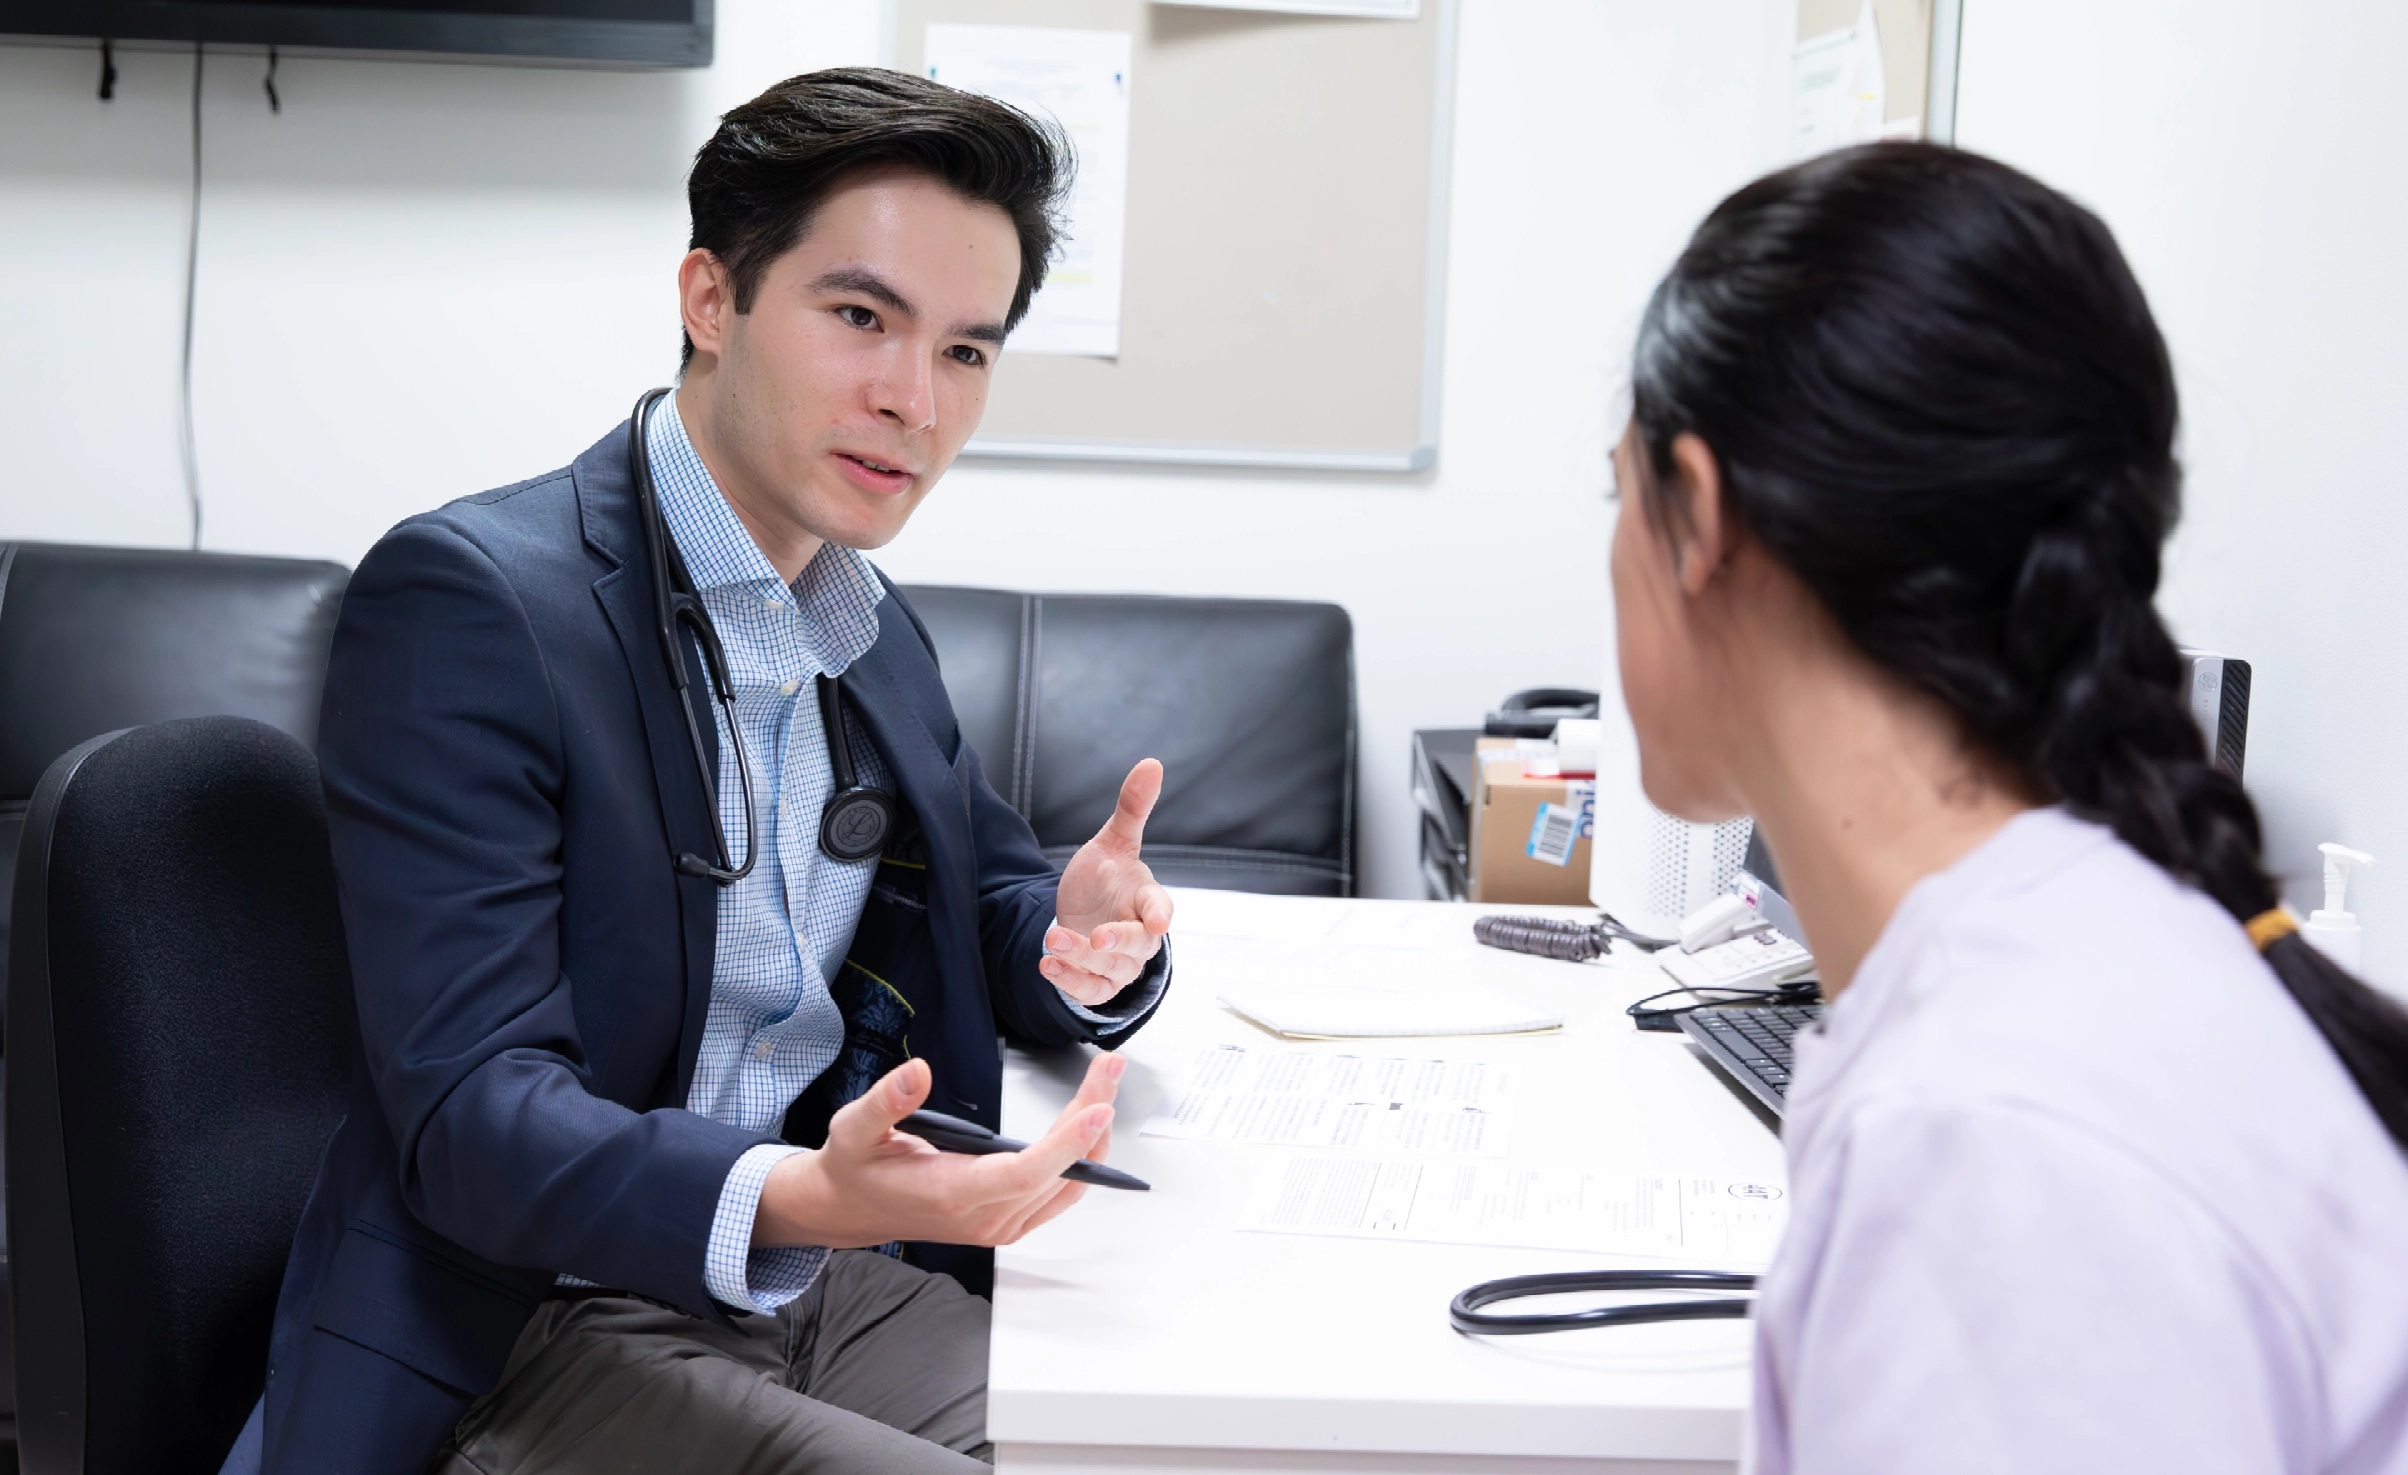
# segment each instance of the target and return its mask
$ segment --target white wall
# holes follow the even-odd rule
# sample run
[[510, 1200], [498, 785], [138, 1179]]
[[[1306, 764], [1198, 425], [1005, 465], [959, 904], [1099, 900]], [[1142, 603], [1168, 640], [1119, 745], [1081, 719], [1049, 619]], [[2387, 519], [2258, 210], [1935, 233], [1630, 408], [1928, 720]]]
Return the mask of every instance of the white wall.
[[2400, 86], [2399, 59], [2408, 53], [2408, 10], [2383, 0], [1967, 0], [1958, 141], [2023, 167], [2098, 209], [2130, 256], [2173, 350], [2184, 399], [2189, 511], [2172, 550], [2163, 604], [2181, 639], [2251, 659], [2255, 678], [2247, 776], [2269, 822], [2270, 857], [2295, 877], [2294, 902], [2315, 898], [2316, 843], [2336, 839], [2372, 851], [2382, 862], [2352, 889], [2366, 927], [2367, 971], [2396, 988], [2408, 982], [2408, 693], [2400, 680], [2408, 598], [2393, 561], [2408, 547], [2408, 478], [2398, 426], [2408, 401], [2408, 280], [2399, 245], [2408, 233], [2400, 160], [2408, 150], [2408, 89]]
[[[1791, 6], [1784, 0], [1468, 0], [1464, 7], [1442, 450], [1436, 473], [1397, 480], [964, 466], [885, 558], [903, 579], [1337, 599], [1355, 614], [1361, 675], [1368, 885], [1378, 895], [1414, 890], [1404, 756], [1411, 727], [1464, 721], [1514, 686], [1585, 678], [1605, 665], [1603, 444], [1629, 326], [1650, 279], [1708, 203], [1779, 154]], [[2386, 858], [2362, 883], [2370, 972], [2408, 982], [2408, 772], [2391, 757], [2407, 697], [2386, 682], [2400, 601], [2387, 561], [2408, 528], [2390, 422], [2408, 396], [2408, 280], [2392, 264], [2408, 218], [2396, 181], [2408, 110], [2391, 59], [2408, 51], [2408, 13], [2378, 0], [1968, 0], [1958, 137], [2029, 169], [2098, 207], [2130, 252], [2173, 344], [2185, 389], [2191, 510], [2170, 562], [2166, 605], [2182, 635], [2256, 663], [2250, 773], [2284, 869], [2311, 874], [2315, 841], [2338, 837]], [[787, 72], [876, 56], [877, 0], [722, 0], [720, 64], [706, 72], [650, 76], [288, 58], [281, 117], [267, 114], [256, 56], [210, 61], [196, 401], [210, 547], [355, 559], [385, 526], [416, 509], [557, 464], [615, 422], [635, 389], [671, 372], [682, 165], [719, 110]], [[0, 487], [0, 537], [179, 544], [186, 534], [176, 418], [190, 57], [121, 52], [118, 100], [98, 103], [91, 50], [0, 46], [0, 429], [11, 451]]]
[[[1405, 758], [1412, 727], [1469, 722], [1509, 689], [1592, 680], [1605, 661], [1604, 482], [1611, 398], [1642, 296], [1704, 208], [1776, 157], [1785, 107], [1788, 0], [1467, 0], [1462, 28], [1443, 431], [1438, 469], [1414, 478], [960, 467], [881, 561], [903, 581], [1329, 599], [1354, 614], [1363, 727], [1364, 873], [1372, 895], [1417, 894]], [[196, 406], [209, 547], [357, 559], [384, 528], [408, 513], [561, 463], [615, 423], [637, 390], [674, 370], [673, 269], [683, 243], [682, 167], [721, 109], [791, 71], [876, 58], [877, 0], [720, 0], [720, 63], [706, 73], [635, 75], [287, 58], [280, 117], [267, 113], [256, 56], [208, 61]], [[97, 103], [92, 51], [0, 47], [0, 428], [12, 450], [0, 490], [0, 537], [177, 544], [187, 537], [175, 414], [191, 60], [181, 55], [122, 54], [118, 101]]]
[[[284, 111], [269, 114], [260, 55], [212, 55], [207, 63], [195, 394], [207, 547], [357, 559], [384, 528], [415, 510], [560, 464], [618, 420], [636, 391], [675, 370], [674, 269], [685, 239], [682, 170], [719, 111], [789, 72], [853, 59], [875, 48], [874, 6], [755, 0], [721, 6], [721, 64], [705, 72], [644, 74], [286, 58], [277, 77]], [[0, 534], [173, 545], [187, 538], [175, 395], [190, 171], [190, 54], [121, 51], [117, 101], [96, 101], [97, 60], [91, 48], [0, 47], [0, 425], [20, 454], [0, 498]]]

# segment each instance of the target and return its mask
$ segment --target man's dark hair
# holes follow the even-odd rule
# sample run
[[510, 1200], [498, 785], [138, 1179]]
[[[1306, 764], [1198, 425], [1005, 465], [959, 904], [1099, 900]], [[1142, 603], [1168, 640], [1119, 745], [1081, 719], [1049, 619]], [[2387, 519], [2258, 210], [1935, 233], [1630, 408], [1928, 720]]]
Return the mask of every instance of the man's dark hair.
[[[716, 132], [699, 151], [687, 182], [692, 227], [689, 247], [709, 250], [730, 272], [735, 311], [748, 313], [770, 263], [801, 241], [823, 201], [845, 177], [871, 166], [902, 166], [927, 173], [966, 199], [1000, 208], [1011, 218], [1020, 246], [1020, 276], [1006, 320], [1007, 330], [1022, 319], [1059, 243], [1062, 209], [1074, 170], [1073, 150], [1059, 126], [988, 98], [900, 72], [873, 68], [837, 68], [788, 78], [724, 115]], [[689, 336], [680, 363], [690, 363], [694, 350]]]

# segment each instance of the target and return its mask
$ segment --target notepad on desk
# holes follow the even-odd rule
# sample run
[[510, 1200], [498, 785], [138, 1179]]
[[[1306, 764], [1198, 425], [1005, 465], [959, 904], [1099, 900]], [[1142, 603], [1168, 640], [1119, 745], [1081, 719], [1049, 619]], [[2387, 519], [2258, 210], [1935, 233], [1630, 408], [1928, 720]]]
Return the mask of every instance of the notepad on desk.
[[1220, 1003], [1275, 1035], [1299, 1039], [1335, 1039], [1489, 1035], [1546, 1032], [1563, 1027], [1562, 1012], [1539, 1008], [1502, 994], [1474, 987], [1405, 988], [1281, 984], [1227, 987], [1218, 994]]

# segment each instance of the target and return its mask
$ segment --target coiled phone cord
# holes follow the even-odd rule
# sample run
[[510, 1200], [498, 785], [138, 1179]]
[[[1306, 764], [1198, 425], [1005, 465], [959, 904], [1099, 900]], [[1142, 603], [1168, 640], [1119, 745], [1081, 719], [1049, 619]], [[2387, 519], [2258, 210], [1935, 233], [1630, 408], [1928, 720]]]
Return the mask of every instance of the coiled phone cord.
[[1608, 953], [1616, 940], [1650, 952], [1672, 945], [1670, 940], [1650, 937], [1632, 931], [1609, 914], [1601, 913], [1599, 923], [1589, 924], [1563, 919], [1525, 916], [1488, 916], [1474, 920], [1474, 937], [1484, 945], [1572, 962], [1585, 962]]

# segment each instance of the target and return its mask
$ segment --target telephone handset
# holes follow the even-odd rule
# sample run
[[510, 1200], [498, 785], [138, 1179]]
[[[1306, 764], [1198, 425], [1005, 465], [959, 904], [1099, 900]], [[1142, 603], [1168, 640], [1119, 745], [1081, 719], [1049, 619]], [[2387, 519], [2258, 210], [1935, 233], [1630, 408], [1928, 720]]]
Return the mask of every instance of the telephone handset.
[[1507, 697], [1498, 709], [1488, 714], [1484, 727], [1484, 736], [1541, 738], [1551, 736], [1559, 720], [1597, 719], [1599, 712], [1599, 692], [1590, 689], [1542, 687], [1519, 691]]

